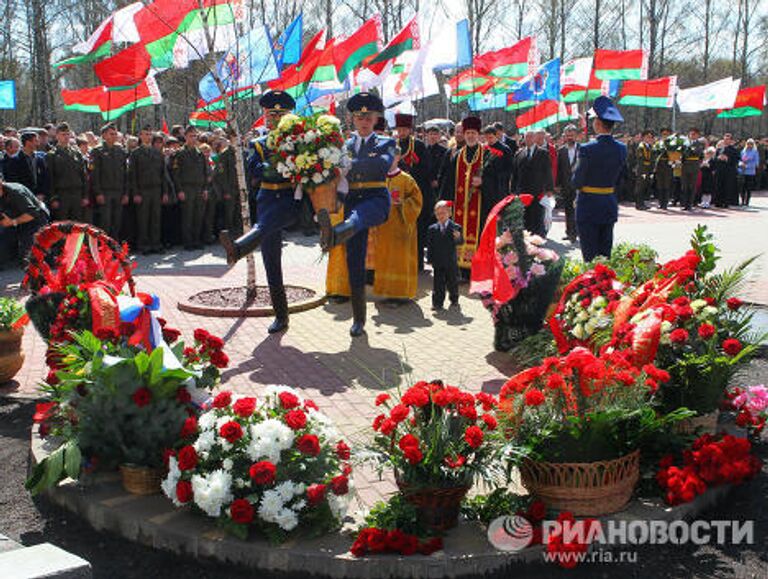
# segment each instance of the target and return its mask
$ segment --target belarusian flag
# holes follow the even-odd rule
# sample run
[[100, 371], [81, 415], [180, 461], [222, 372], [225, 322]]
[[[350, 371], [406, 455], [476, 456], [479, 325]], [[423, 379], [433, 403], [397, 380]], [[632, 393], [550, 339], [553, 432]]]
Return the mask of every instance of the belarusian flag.
[[367, 68], [378, 75], [383, 71], [387, 63], [395, 59], [406, 51], [420, 49], [420, 43], [419, 29], [417, 21], [417, 14], [411, 19], [398, 34], [390, 40], [383, 50], [367, 63]]
[[225, 128], [227, 124], [226, 121], [226, 111], [222, 109], [211, 111], [199, 109], [189, 114], [189, 122], [191, 125], [208, 128], [212, 128], [216, 127], [221, 128]]
[[143, 81], [148, 75], [150, 68], [150, 57], [143, 44], [134, 44], [110, 57], [99, 62], [93, 66], [94, 72], [102, 84], [112, 89], [124, 87], [131, 87]]
[[518, 79], [522, 78], [535, 71], [539, 63], [538, 53], [534, 37], [527, 37], [512, 46], [495, 51], [484, 53], [475, 57], [473, 66], [479, 72], [494, 77]]
[[521, 115], [517, 117], [516, 122], [518, 129], [527, 131], [534, 130], [543, 129], [553, 124], [577, 119], [579, 118], [577, 105], [573, 105], [569, 108], [562, 101], [548, 100], [540, 103], [535, 106]]
[[764, 84], [758, 86], [745, 88], [739, 90], [733, 108], [719, 111], [718, 118], [742, 118], [761, 115], [764, 107], [766, 87]]
[[355, 68], [362, 64], [365, 59], [377, 54], [379, 50], [379, 40], [381, 36], [381, 17], [377, 14], [362, 25], [355, 33], [343, 40], [337, 41], [334, 48], [334, 58], [338, 79], [343, 82]]
[[505, 110], [510, 111], [523, 110], [533, 106], [537, 103], [533, 100], [516, 101], [514, 93], [509, 93], [505, 95], [506, 101]]
[[561, 94], [562, 100], [566, 103], [572, 103], [583, 102], [587, 100], [592, 100], [597, 97], [603, 95], [608, 96], [611, 91], [611, 83], [618, 84], [618, 81], [599, 80], [594, 74], [593, 69], [589, 78], [589, 82], [587, 86], [568, 84], [561, 85]]
[[107, 87], [101, 86], [77, 90], [62, 90], [61, 94], [65, 110], [74, 110], [83, 112], [100, 113], [105, 120], [114, 120], [126, 112], [142, 107], [162, 103], [162, 98], [154, 77], [150, 75], [140, 84], [133, 88], [109, 91]]
[[670, 76], [657, 79], [649, 80], [628, 80], [623, 83], [619, 97], [618, 105], [637, 106], [653, 108], [671, 108], [674, 104], [674, 97], [677, 85], [677, 76]]
[[320, 71], [320, 77], [334, 75], [330, 78], [335, 78], [335, 69], [333, 65], [333, 41], [331, 40], [326, 48], [316, 48], [310, 53], [305, 56], [297, 63], [286, 68], [278, 79], [268, 82], [269, 88], [273, 90], [282, 90], [287, 92], [295, 98], [305, 93], [322, 63], [325, 63]]
[[613, 50], [597, 49], [594, 54], [593, 69], [596, 78], [603, 80], [647, 80], [648, 68], [648, 60], [646, 51], [641, 49], [635, 50]]
[[452, 99], [467, 97], [473, 94], [486, 92], [495, 85], [495, 80], [477, 72], [473, 68], [462, 72], [447, 80], [447, 84]]

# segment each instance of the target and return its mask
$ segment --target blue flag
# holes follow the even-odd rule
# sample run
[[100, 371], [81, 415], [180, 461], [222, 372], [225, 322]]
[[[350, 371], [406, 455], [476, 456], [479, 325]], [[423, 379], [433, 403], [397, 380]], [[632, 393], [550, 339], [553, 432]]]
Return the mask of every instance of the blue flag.
[[[227, 94], [232, 92], [249, 88], [259, 83], [277, 79], [279, 75], [266, 28], [260, 26], [253, 29], [245, 35], [237, 39], [216, 65], [217, 74], [221, 80]], [[199, 90], [202, 101], [210, 102], [222, 96], [212, 74], [208, 72], [199, 83]]]
[[16, 88], [14, 80], [0, 80], [0, 110], [16, 110]]
[[503, 108], [507, 105], [507, 93], [487, 93], [489, 94], [481, 95], [475, 94], [471, 95], [467, 101], [470, 110], [474, 112], [488, 110]]
[[300, 59], [302, 51], [303, 17], [303, 13], [300, 13], [278, 38], [273, 47], [274, 56], [278, 70], [282, 71], [285, 66], [297, 63]]
[[471, 66], [473, 58], [471, 41], [468, 18], [460, 21], [456, 23], [457, 41], [457, 68]]
[[528, 101], [540, 102], [547, 100], [560, 100], [560, 59], [556, 58], [544, 64], [533, 74], [529, 75], [517, 82], [514, 88], [512, 97], [515, 102]]

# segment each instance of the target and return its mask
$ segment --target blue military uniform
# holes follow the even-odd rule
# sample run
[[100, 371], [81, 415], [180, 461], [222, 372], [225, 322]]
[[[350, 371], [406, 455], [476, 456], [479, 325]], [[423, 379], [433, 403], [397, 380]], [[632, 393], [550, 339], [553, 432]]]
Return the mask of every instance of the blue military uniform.
[[[583, 258], [586, 263], [598, 255], [610, 257], [613, 241], [613, 227], [618, 218], [618, 201], [616, 189], [626, 164], [627, 154], [626, 145], [617, 141], [609, 134], [599, 134], [596, 139], [580, 147], [577, 164], [572, 179], [572, 184], [578, 191], [576, 202], [576, 220]], [[600, 96], [595, 101], [591, 113], [603, 120], [615, 122], [624, 121], [619, 112], [609, 98]]]

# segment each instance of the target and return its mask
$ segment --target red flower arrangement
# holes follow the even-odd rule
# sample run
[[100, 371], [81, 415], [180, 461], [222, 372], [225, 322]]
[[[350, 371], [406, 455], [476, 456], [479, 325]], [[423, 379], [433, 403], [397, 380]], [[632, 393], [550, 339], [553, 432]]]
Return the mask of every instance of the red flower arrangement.
[[368, 527], [360, 531], [350, 550], [355, 557], [362, 557], [369, 554], [395, 553], [404, 556], [408, 556], [416, 554], [429, 555], [443, 548], [443, 540], [439, 537], [433, 537], [422, 541], [418, 536], [406, 533], [398, 529], [388, 530], [372, 527]]

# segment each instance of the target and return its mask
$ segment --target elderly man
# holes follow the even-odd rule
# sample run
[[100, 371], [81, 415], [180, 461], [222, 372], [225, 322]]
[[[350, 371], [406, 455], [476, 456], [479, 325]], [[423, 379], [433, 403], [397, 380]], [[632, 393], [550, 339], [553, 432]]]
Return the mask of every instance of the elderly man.
[[563, 144], [557, 151], [557, 175], [556, 184], [565, 211], [566, 233], [563, 239], [575, 243], [578, 237], [575, 215], [575, 207], [576, 191], [573, 187], [571, 181], [578, 159], [579, 145], [577, 141], [578, 131], [575, 125], [567, 125], [563, 132]]

